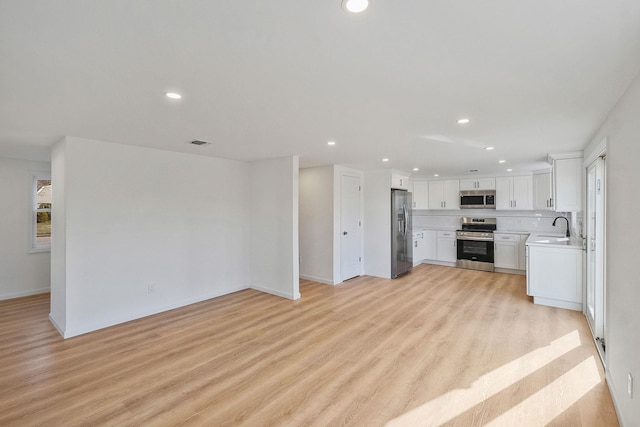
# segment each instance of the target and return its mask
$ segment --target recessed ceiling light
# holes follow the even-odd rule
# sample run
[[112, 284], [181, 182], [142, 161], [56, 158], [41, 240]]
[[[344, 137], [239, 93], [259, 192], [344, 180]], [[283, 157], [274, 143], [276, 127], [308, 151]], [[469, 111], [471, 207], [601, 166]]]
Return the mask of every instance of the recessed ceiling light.
[[413, 171], [419, 171], [419, 168], [415, 167], [417, 168], [413, 168]]
[[387, 162], [390, 160], [387, 158], [383, 158], [382, 160], [383, 162]]
[[347, 11], [353, 13], [358, 13], [362, 12], [368, 8], [369, 4], [369, 0], [342, 0], [342, 7]]
[[510, 168], [506, 170], [508, 171], [506, 172], [511, 172], [514, 170]]
[[435, 174], [432, 176], [437, 177], [439, 176], [439, 174]]
[[174, 99], [181, 99], [182, 97], [182, 95], [178, 93], [172, 92], [168, 92], [164, 94], [169, 98]]
[[459, 124], [468, 124], [470, 121], [470, 119], [466, 118], [460, 118], [462, 119], [458, 119], [457, 122]]
[[490, 146], [491, 147], [485, 147], [485, 150], [494, 150], [494, 147]]
[[505, 163], [507, 161], [505, 160], [500, 160], [497, 162], [501, 163]]
[[332, 146], [336, 145], [336, 142], [334, 141], [329, 141], [328, 140], [327, 145]]

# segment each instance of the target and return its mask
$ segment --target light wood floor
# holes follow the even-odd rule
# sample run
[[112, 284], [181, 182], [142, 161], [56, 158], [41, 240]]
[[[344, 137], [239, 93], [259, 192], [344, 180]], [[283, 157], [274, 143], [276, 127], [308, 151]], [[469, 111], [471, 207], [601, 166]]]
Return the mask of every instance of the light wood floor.
[[48, 321], [49, 297], [44, 295], [0, 302], [0, 426], [136, 425], [279, 426], [415, 426], [426, 425], [471, 426], [491, 425], [518, 426], [618, 426], [601, 366], [583, 316], [577, 312], [533, 305], [525, 294], [525, 277], [463, 270], [422, 264], [400, 280], [359, 277], [336, 287], [305, 281], [301, 283], [302, 298], [296, 302], [248, 290], [63, 341]]

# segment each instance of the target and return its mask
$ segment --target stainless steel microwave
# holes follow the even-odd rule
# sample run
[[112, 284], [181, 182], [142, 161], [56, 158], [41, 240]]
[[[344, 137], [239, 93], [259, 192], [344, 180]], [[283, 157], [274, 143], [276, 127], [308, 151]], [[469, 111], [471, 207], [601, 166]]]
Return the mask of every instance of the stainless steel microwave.
[[470, 190], [468, 191], [460, 191], [460, 209], [496, 209], [495, 200], [496, 190]]

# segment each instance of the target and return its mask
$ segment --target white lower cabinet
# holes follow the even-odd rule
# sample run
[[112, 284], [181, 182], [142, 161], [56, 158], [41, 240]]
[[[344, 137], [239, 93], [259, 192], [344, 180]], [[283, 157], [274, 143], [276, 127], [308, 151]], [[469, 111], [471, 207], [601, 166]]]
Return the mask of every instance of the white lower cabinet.
[[424, 254], [425, 245], [424, 236], [424, 232], [413, 232], [413, 267], [419, 264], [425, 259]]
[[533, 246], [529, 245], [528, 263], [527, 274], [528, 294], [533, 297], [534, 303], [556, 307], [582, 311], [582, 250], [571, 247], [565, 247], [552, 245], [546, 246]]
[[515, 270], [519, 269], [519, 252], [520, 236], [516, 234], [504, 234], [494, 233], [494, 267], [499, 268], [511, 269]]
[[529, 234], [500, 233], [496, 232], [494, 235], [494, 264], [496, 268], [500, 268], [524, 271], [526, 270], [526, 248], [525, 243], [529, 235]]
[[423, 233], [424, 238], [423, 239], [423, 254], [425, 260], [436, 260], [437, 256], [437, 230], [424, 230]]
[[450, 262], [455, 263], [457, 259], [457, 252], [456, 231], [437, 231], [437, 254], [436, 261]]

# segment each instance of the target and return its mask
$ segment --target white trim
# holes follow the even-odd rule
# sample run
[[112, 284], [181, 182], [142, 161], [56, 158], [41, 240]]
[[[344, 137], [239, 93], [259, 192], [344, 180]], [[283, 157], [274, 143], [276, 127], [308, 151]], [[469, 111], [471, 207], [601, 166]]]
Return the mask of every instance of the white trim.
[[571, 159], [576, 158], [582, 158], [584, 153], [583, 151], [574, 151], [576, 152], [558, 153], [549, 153], [548, 156], [548, 163], [553, 164], [553, 160]]
[[250, 288], [258, 291], [270, 294], [288, 299], [292, 300], [296, 300], [300, 298], [301, 296], [299, 292], [294, 295], [288, 294], [288, 293], [272, 289], [266, 288], [256, 285], [252, 285]]
[[[69, 329], [64, 330], [63, 337], [66, 339], [123, 323], [183, 307], [225, 295], [248, 289], [247, 287], [237, 287], [223, 290], [176, 302], [166, 305], [145, 310], [132, 314], [124, 316], [115, 316], [111, 318], [102, 320], [88, 324], [83, 324], [82, 327]], [[54, 322], [54, 324], [58, 330], [58, 328]]]
[[623, 412], [621, 410], [616, 398], [617, 395], [613, 386], [613, 381], [610, 375], [610, 373], [605, 367], [605, 381], [607, 385], [613, 402], [614, 408], [618, 418], [619, 423], [621, 427], [625, 427], [623, 416]]
[[35, 295], [46, 293], [50, 293], [50, 287], [46, 287], [48, 288], [41, 288], [24, 291], [7, 294], [1, 295], [0, 293], [0, 300], [5, 300], [18, 298]]
[[64, 338], [65, 334], [64, 328], [61, 327], [55, 320], [50, 313], [48, 317], [50, 322], [62, 337]]
[[299, 275], [300, 279], [307, 280], [319, 283], [331, 285], [335, 285], [332, 280], [329, 279], [312, 276], [304, 275]]
[[604, 137], [602, 141], [592, 150], [589, 156], [585, 158], [583, 164], [586, 169], [599, 157], [600, 157], [606, 153], [608, 145], [608, 137]]

